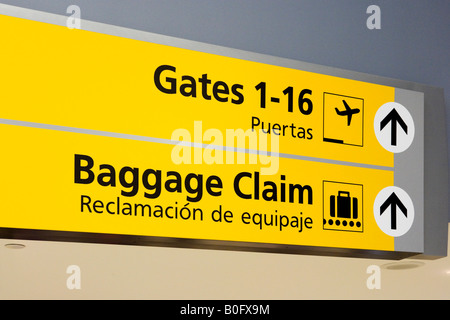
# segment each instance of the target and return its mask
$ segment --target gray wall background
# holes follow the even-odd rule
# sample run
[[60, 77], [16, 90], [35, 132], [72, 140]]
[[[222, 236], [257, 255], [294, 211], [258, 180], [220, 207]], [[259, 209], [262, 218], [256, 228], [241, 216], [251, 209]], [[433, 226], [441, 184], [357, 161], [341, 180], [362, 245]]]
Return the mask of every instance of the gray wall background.
[[[78, 5], [82, 11], [80, 18], [197, 41], [281, 57], [425, 84], [444, 88], [448, 123], [450, 118], [450, 0], [265, 0], [0, 0], [3, 3], [64, 15], [69, 5]], [[378, 5], [381, 10], [381, 30], [369, 30], [365, 24], [370, 15], [365, 12], [370, 5]]]

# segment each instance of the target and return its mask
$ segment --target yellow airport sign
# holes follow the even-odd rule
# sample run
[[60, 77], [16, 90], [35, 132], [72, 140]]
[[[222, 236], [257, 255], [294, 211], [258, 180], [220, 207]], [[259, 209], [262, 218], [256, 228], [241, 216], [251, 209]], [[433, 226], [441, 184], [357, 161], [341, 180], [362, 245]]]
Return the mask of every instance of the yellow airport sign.
[[126, 29], [127, 36], [117, 36], [114, 30], [92, 24], [91, 30], [75, 30], [59, 25], [0, 15], [2, 67], [0, 105], [0, 133], [2, 137], [0, 223], [0, 235], [34, 239], [163, 245], [262, 251], [346, 254], [384, 253], [392, 257], [424, 252], [423, 171], [412, 174], [410, 168], [423, 167], [423, 94], [389, 86], [290, 67], [273, 58], [272, 63], [139, 39], [140, 34]]

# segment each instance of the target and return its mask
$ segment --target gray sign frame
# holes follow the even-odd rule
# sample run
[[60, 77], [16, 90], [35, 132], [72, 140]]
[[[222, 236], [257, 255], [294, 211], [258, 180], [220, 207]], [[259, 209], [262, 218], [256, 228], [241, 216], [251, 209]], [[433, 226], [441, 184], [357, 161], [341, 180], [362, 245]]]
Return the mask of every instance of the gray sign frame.
[[[443, 89], [415, 83], [287, 59], [218, 46], [105, 24], [83, 20], [82, 28], [86, 30], [165, 45], [279, 66], [344, 78], [395, 87], [396, 101], [408, 108], [416, 122], [416, 137], [411, 147], [407, 151], [394, 155], [394, 184], [406, 190], [414, 200], [416, 211], [416, 220], [411, 231], [395, 240], [395, 252], [381, 252], [364, 250], [323, 248], [224, 241], [130, 236], [118, 236], [112, 241], [100, 234], [90, 234], [70, 232], [0, 228], [0, 238], [110, 243], [141, 245], [168, 246], [211, 249], [330, 255], [398, 259], [421, 253], [420, 257], [430, 259], [447, 255], [448, 218], [448, 169], [446, 120]], [[67, 16], [58, 15], [0, 4], [0, 14], [65, 26], [67, 22]]]

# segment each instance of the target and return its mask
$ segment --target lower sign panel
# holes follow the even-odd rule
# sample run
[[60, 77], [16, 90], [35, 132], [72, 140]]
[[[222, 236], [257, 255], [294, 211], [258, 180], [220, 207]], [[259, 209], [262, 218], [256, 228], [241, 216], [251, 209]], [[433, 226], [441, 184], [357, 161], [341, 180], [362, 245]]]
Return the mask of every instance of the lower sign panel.
[[[277, 252], [338, 252], [342, 249], [389, 256], [411, 255], [415, 252], [395, 252], [395, 238], [386, 234], [378, 226], [373, 213], [374, 201], [380, 190], [393, 185], [394, 171], [274, 157], [253, 157], [246, 153], [244, 163], [238, 163], [238, 153], [230, 153], [217, 149], [182, 147], [176, 144], [141, 141], [117, 137], [2, 124], [0, 128], [2, 137], [15, 137], [4, 141], [0, 172], [4, 186], [0, 206], [0, 237], [111, 243], [163, 245]], [[216, 160], [213, 164], [176, 163], [200, 153], [204, 156], [207, 151]], [[261, 168], [269, 164], [273, 167], [270, 175], [262, 175]]]

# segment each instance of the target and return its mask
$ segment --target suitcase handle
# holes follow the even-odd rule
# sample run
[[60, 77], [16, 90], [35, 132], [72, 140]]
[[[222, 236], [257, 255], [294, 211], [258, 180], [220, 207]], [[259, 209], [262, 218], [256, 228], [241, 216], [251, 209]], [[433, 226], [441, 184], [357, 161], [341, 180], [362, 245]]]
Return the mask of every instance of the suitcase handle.
[[344, 196], [350, 197], [350, 192], [344, 191], [338, 191], [338, 196], [340, 197], [342, 195], [346, 195]]

